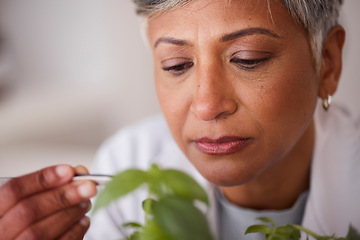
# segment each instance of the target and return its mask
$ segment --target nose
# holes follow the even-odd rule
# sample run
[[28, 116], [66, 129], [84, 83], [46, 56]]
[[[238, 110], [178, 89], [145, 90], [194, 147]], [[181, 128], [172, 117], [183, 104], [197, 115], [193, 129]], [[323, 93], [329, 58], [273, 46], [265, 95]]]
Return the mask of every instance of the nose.
[[226, 117], [233, 114], [237, 111], [238, 107], [237, 100], [236, 102], [234, 87], [230, 79], [226, 75], [225, 71], [220, 67], [212, 65], [208, 65], [207, 67], [202, 67], [202, 69], [199, 68], [197, 75], [197, 85], [194, 94], [193, 101], [190, 108], [192, 113], [198, 118], [204, 121], [209, 121]]

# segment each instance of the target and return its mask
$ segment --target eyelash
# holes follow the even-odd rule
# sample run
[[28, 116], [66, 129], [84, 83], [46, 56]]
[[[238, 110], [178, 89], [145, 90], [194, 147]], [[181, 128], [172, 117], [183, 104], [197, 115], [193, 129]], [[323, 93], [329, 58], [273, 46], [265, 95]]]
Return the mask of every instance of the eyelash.
[[170, 72], [175, 75], [180, 75], [184, 73], [187, 69], [191, 68], [194, 64], [193, 62], [186, 62], [184, 63], [167, 67], [162, 67], [163, 70], [166, 71]]
[[[242, 69], [247, 70], [253, 70], [260, 64], [268, 60], [268, 58], [250, 59], [246, 59], [234, 58], [230, 60], [230, 62], [235, 64]], [[171, 73], [176, 76], [182, 75], [184, 73], [194, 65], [194, 63], [192, 62], [186, 62], [184, 63], [166, 67], [162, 67], [163, 70]]]
[[230, 60], [231, 63], [235, 63], [236, 65], [242, 69], [247, 70], [253, 70], [260, 64], [268, 60], [268, 58], [250, 59], [246, 59], [234, 58]]

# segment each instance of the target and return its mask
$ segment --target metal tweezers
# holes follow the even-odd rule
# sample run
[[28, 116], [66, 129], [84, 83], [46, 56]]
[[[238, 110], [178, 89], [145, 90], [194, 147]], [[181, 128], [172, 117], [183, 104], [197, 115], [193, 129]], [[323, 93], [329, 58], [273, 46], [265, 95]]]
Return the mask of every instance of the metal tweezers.
[[[86, 174], [84, 175], [78, 175], [74, 176], [73, 181], [87, 180], [95, 182], [98, 185], [104, 185], [108, 182], [112, 180], [113, 176], [109, 175], [99, 174]], [[0, 177], [0, 186], [4, 184], [8, 181], [14, 178], [15, 177]]]

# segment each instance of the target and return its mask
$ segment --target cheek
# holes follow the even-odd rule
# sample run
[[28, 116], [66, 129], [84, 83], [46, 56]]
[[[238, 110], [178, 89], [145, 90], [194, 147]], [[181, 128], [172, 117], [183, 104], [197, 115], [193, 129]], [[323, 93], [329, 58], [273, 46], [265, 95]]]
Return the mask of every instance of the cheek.
[[318, 82], [317, 75], [311, 61], [312, 57], [310, 50], [305, 52], [307, 42], [304, 42], [302, 47], [298, 49], [296, 48], [291, 52], [283, 56], [269, 69], [268, 73], [264, 74], [262, 81], [256, 88], [252, 88], [256, 91], [252, 94], [259, 97], [256, 100], [258, 106], [262, 106], [258, 110], [258, 114], [268, 118], [268, 120], [278, 121], [282, 119], [286, 122], [288, 120], [298, 122], [304, 122], [304, 117], [307, 118], [311, 116], [317, 101], [317, 89]]
[[[296, 71], [296, 67], [291, 67], [292, 71], [280, 73], [272, 75], [273, 81], [268, 80], [273, 84], [268, 84], [261, 87], [255, 88], [253, 95], [260, 97], [255, 98], [252, 103], [255, 118], [259, 127], [264, 134], [265, 138], [269, 145], [273, 145], [277, 142], [285, 147], [294, 144], [303, 133], [312, 120], [313, 113], [315, 109], [317, 101], [317, 79], [314, 73], [307, 73], [300, 71]], [[300, 68], [301, 69], [310, 69], [308, 68]]]
[[186, 93], [189, 91], [185, 91], [179, 86], [170, 84], [166, 84], [166, 80], [163, 76], [155, 75], [155, 82], [157, 97], [163, 114], [166, 120], [170, 130], [174, 138], [179, 145], [181, 145], [182, 134], [182, 130], [185, 123], [187, 114], [189, 107], [188, 101], [189, 97]]
[[255, 108], [259, 111], [256, 113], [269, 119], [267, 120], [276, 119], [290, 119], [297, 118], [300, 116], [309, 114], [308, 111], [312, 109], [312, 105], [315, 103], [316, 97], [316, 93], [313, 89], [315, 88], [309, 84], [300, 84], [296, 83], [305, 80], [301, 78], [293, 78], [293, 76], [288, 76], [283, 79], [277, 84], [271, 86], [270, 89], [258, 90], [256, 94], [259, 96], [255, 101], [259, 108]]

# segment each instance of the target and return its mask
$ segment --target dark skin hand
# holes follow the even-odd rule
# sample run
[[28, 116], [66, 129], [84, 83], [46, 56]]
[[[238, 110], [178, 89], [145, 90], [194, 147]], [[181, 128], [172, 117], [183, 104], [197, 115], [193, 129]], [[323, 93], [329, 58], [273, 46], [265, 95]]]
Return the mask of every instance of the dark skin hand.
[[60, 165], [43, 169], [37, 172], [13, 179], [0, 187], [0, 232], [1, 240], [24, 240], [59, 239], [63, 240], [78, 239], [82, 239], [90, 225], [90, 221], [85, 215], [90, 208], [90, 198], [96, 194], [96, 186], [94, 182], [88, 181], [71, 181], [75, 174], [84, 174], [88, 173], [87, 169], [81, 166], [74, 168], [68, 165]]

